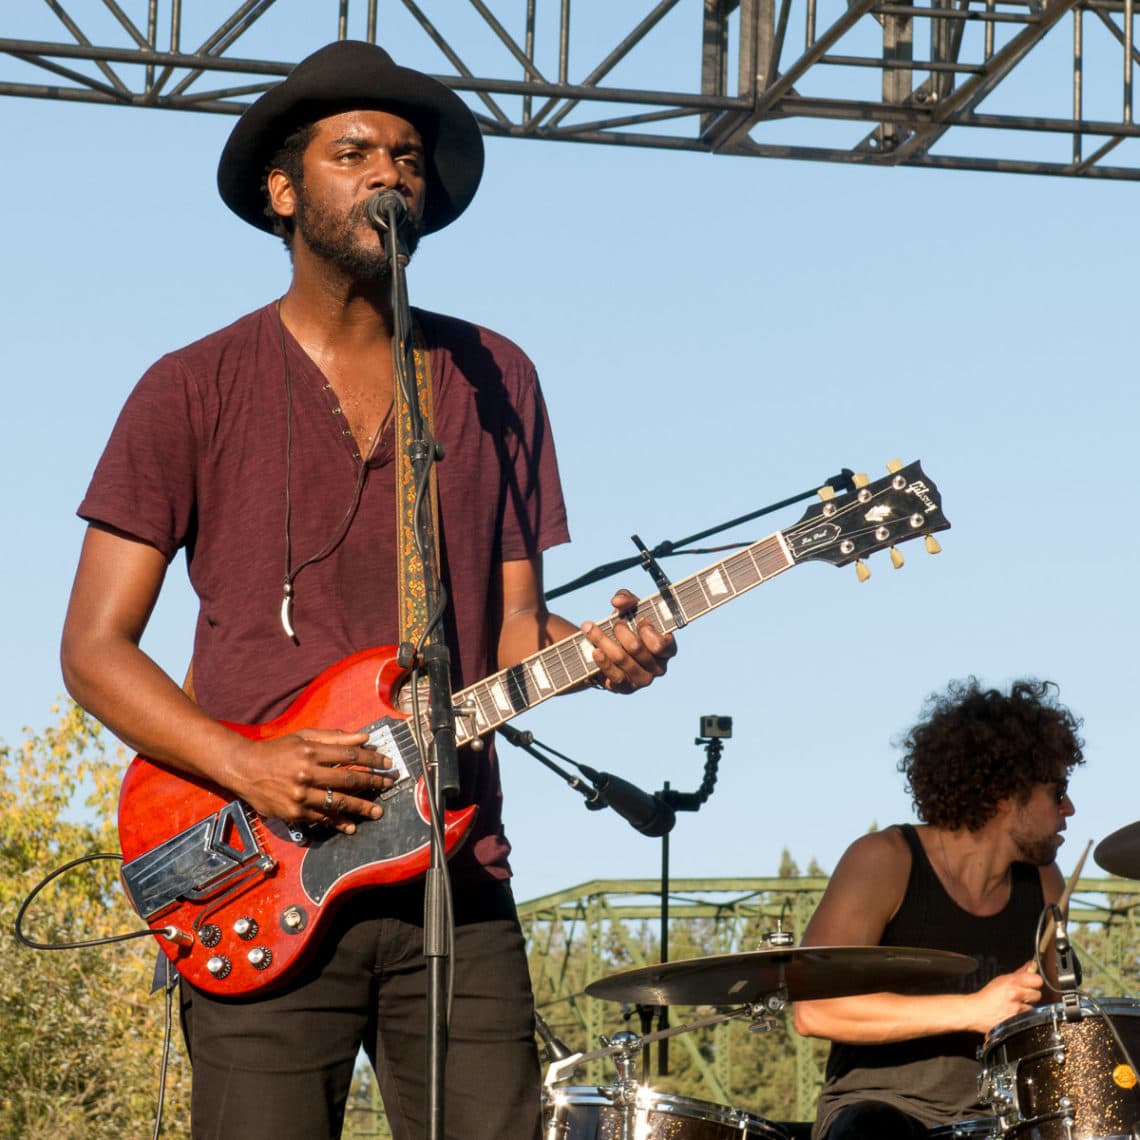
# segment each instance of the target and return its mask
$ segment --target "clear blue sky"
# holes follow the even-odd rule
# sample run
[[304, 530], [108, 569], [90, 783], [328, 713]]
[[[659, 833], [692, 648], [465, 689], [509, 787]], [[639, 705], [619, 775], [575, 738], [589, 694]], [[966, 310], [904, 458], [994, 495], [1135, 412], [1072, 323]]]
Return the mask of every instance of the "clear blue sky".
[[[782, 849], [831, 869], [848, 841], [868, 827], [911, 817], [891, 744], [916, 717], [927, 694], [968, 673], [1001, 685], [1022, 674], [1052, 678], [1085, 722], [1088, 764], [1072, 782], [1077, 813], [1060, 864], [1067, 873], [1084, 844], [1140, 817], [1134, 755], [1137, 530], [1130, 513], [1139, 400], [1133, 385], [1137, 186], [980, 174], [880, 170], [490, 139], [486, 177], [476, 202], [459, 223], [424, 243], [408, 274], [412, 302], [488, 324], [523, 344], [538, 364], [555, 427], [575, 542], [548, 556], [548, 586], [631, 552], [635, 530], [651, 544], [692, 533], [812, 486], [844, 465], [879, 475], [889, 457], [922, 458], [953, 524], [936, 559], [911, 543], [901, 572], [877, 555], [870, 583], [817, 563], [796, 568], [686, 630], [666, 681], [632, 699], [592, 693], [555, 701], [518, 722], [561, 752], [649, 788], [696, 789], [704, 755], [692, 742], [702, 713], [735, 718], [715, 794], [699, 814], [682, 816], [671, 841], [675, 877], [775, 874]], [[5, 680], [0, 690], [0, 737], [16, 744], [25, 725], [43, 726], [60, 691], [57, 640], [83, 526], [73, 514], [120, 404], [154, 357], [226, 323], [285, 290], [289, 263], [276, 242], [230, 216], [213, 189], [216, 158], [232, 119], [0, 98], [7, 157], [0, 197], [4, 294], [0, 323], [6, 405], [0, 451], [6, 555], [0, 562], [0, 612]], [[655, 877], [660, 848], [609, 813], [593, 814], [525, 754], [503, 746], [506, 813], [521, 899], [597, 877]], [[175, 675], [188, 661], [194, 615], [179, 561], [144, 644]], [[576, 619], [605, 615], [613, 581], [561, 599], [558, 609]], [[756, 538], [799, 517], [789, 510], [728, 537]], [[665, 568], [677, 578], [712, 559], [670, 559]], [[633, 570], [622, 581], [644, 591], [649, 581]]]

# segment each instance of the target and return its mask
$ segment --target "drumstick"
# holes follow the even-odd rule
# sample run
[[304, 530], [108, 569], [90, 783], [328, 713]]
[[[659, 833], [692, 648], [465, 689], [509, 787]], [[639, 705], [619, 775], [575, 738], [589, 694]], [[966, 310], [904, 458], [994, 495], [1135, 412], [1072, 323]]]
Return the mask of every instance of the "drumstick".
[[[1057, 905], [1063, 914], [1067, 912], [1068, 905], [1081, 873], [1086, 860], [1093, 845], [1093, 841], [1089, 840], [1072, 874], [1066, 883]], [[1055, 933], [1055, 923], [1047, 926], [1042, 934], [1038, 943], [1038, 956], [1045, 954]]]

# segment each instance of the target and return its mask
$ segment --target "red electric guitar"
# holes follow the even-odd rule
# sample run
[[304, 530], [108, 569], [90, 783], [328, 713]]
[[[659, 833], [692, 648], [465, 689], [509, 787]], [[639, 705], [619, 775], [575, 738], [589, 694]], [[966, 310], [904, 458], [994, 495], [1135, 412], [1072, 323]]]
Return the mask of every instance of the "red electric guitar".
[[[224, 790], [139, 756], [129, 766], [122, 785], [118, 823], [123, 859], [122, 882], [135, 909], [160, 937], [162, 949], [191, 983], [214, 994], [236, 996], [283, 984], [312, 948], [323, 923], [339, 901], [359, 887], [397, 884], [424, 874], [430, 862], [424, 772], [409, 713], [409, 692], [400, 690], [407, 673], [397, 665], [394, 646], [361, 651], [332, 666], [313, 681], [282, 716], [261, 726], [230, 726], [252, 739], [273, 739], [306, 727], [363, 728], [376, 748], [392, 759], [397, 782], [378, 797], [385, 809], [381, 819], [359, 821], [353, 836], [322, 828], [296, 828], [260, 815]], [[671, 632], [798, 563], [818, 559], [842, 566], [872, 552], [947, 528], [938, 491], [917, 464], [889, 464], [890, 475], [873, 483], [856, 476], [855, 489], [836, 495], [828, 487], [800, 521], [641, 601], [636, 614]], [[455, 695], [458, 745], [469, 744], [529, 708], [584, 681], [597, 672], [588, 640], [575, 634]], [[470, 830], [475, 807], [445, 812], [445, 843], [449, 854]], [[622, 618], [615, 614], [599, 624], [608, 631]], [[423, 736], [430, 738], [424, 712]]]

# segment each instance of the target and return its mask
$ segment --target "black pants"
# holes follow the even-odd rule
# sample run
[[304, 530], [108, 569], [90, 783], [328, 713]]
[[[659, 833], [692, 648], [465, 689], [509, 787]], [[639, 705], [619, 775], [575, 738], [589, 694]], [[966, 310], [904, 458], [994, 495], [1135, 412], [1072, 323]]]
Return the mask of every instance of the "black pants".
[[[193, 1065], [193, 1140], [335, 1140], [340, 1134], [355, 1061], [362, 1046], [376, 1070], [394, 1140], [419, 1140], [426, 1135], [426, 965], [423, 956], [423, 892], [418, 888], [395, 888], [356, 896], [336, 915], [321, 938], [322, 948], [294, 986], [255, 1000], [220, 1000], [183, 984], [183, 1025]], [[447, 1136], [456, 1140], [533, 1140], [540, 1135], [540, 1078], [534, 1037], [533, 999], [521, 931], [509, 887], [502, 884], [456, 894], [455, 982], [446, 1071], [445, 1118]]]
[[874, 1101], [863, 1101], [845, 1106], [836, 1113], [826, 1131], [825, 1140], [927, 1140], [929, 1130], [920, 1120], [891, 1105]]

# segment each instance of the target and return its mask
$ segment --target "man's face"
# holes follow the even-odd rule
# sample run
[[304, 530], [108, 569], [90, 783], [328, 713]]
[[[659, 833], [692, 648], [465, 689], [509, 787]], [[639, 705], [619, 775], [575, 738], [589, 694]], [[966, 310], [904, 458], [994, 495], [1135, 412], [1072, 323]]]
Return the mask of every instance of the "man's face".
[[294, 222], [294, 252], [299, 241], [320, 258], [358, 279], [383, 279], [389, 271], [384, 242], [369, 222], [365, 210], [367, 200], [378, 191], [392, 187], [402, 192], [408, 204], [408, 219], [402, 231], [410, 255], [417, 244], [427, 188], [423, 147], [419, 132], [403, 118], [384, 111], [364, 110], [341, 113], [318, 121], [304, 153], [301, 183], [291, 187], [290, 203]]
[[1010, 837], [1017, 849], [1019, 859], [1037, 866], [1045, 866], [1055, 861], [1058, 849], [1064, 841], [1060, 833], [1066, 829], [1066, 819], [1074, 814], [1075, 809], [1067, 793], [1067, 779], [1061, 778], [1055, 781], [1035, 785], [1025, 803], [1015, 803], [1010, 820]]

